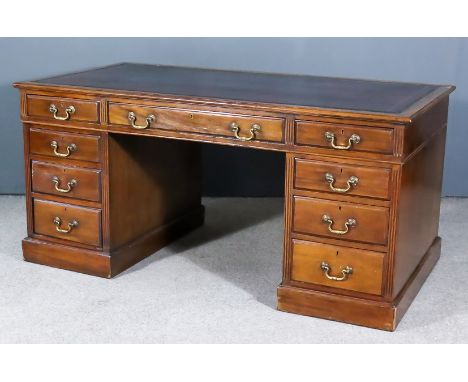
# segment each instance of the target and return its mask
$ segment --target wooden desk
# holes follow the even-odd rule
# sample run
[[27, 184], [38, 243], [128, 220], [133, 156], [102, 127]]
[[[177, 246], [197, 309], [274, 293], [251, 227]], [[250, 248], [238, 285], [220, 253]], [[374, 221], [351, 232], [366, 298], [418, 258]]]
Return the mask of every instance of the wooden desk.
[[28, 261], [109, 278], [121, 272], [202, 223], [200, 142], [204, 142], [284, 152], [286, 157], [284, 254], [282, 282], [278, 288], [278, 309], [393, 331], [440, 256], [441, 243], [438, 233], [439, 212], [449, 94], [455, 87], [302, 76], [222, 71], [132, 64], [121, 64], [32, 82], [15, 83], [21, 94], [21, 114], [24, 130], [28, 236], [23, 242], [24, 258]]

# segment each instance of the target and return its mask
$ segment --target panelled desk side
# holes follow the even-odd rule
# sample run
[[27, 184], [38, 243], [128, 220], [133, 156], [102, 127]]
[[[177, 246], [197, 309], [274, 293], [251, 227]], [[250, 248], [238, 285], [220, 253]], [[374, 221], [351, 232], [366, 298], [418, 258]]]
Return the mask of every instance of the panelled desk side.
[[[350, 80], [313, 77], [257, 74], [126, 64], [122, 64], [42, 81], [16, 83], [20, 91], [24, 139], [28, 237], [23, 240], [23, 255], [27, 261], [109, 278], [119, 273], [203, 223], [204, 209], [201, 203], [201, 156], [199, 142], [280, 151], [286, 154], [283, 278], [278, 290], [278, 310], [331, 319], [386, 330], [394, 330], [440, 256], [441, 242], [438, 236], [439, 213], [449, 94], [455, 87]], [[324, 88], [323, 99], [336, 107], [316, 107], [292, 101], [299, 97], [317, 97], [314, 86]], [[366, 104], [366, 94], [373, 109], [401, 108], [397, 113], [354, 108], [358, 102]], [[279, 89], [289, 83], [293, 85], [275, 95], [278, 104], [269, 99], [268, 86]], [[361, 89], [356, 99], [343, 97], [354, 88]], [[213, 77], [231, 87], [223, 87], [209, 82]], [[246, 94], [252, 80], [258, 89]], [[191, 74], [180, 84], [180, 72]], [[114, 76], [122, 76], [121, 89]], [[384, 102], [372, 101], [380, 93]], [[103, 83], [112, 83], [112, 88], [103, 88]], [[157, 92], [159, 85], [166, 93]]]

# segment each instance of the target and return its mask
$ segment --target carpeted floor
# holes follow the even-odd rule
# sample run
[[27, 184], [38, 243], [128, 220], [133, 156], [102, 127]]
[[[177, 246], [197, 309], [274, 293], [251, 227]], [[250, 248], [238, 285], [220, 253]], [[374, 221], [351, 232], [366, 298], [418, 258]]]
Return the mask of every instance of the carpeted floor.
[[207, 208], [207, 221], [205, 226], [155, 254], [112, 280], [103, 279], [24, 262], [21, 253], [21, 240], [25, 235], [24, 197], [3, 195], [0, 199], [0, 343], [441, 343], [468, 342], [468, 223], [468, 199], [443, 199], [440, 231], [443, 238], [443, 251], [441, 259], [395, 332], [391, 333], [275, 311], [277, 285], [281, 277], [283, 199], [207, 199], [204, 203]]

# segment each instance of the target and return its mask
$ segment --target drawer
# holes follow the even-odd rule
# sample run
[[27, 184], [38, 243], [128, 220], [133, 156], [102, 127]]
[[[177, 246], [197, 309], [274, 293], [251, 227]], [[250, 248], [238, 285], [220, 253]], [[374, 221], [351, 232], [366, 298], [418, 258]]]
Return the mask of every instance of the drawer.
[[44, 155], [56, 158], [81, 160], [95, 162], [100, 162], [99, 136], [86, 135], [82, 134], [76, 134], [45, 130], [30, 129], [30, 153]]
[[27, 109], [27, 115], [31, 117], [36, 117], [53, 121], [55, 120], [62, 122], [70, 121], [91, 122], [99, 122], [99, 101], [79, 99], [66, 98], [31, 95], [27, 95], [26, 99]]
[[382, 290], [383, 267], [384, 253], [362, 250], [318, 243], [302, 241], [293, 241], [292, 252], [292, 272], [291, 276], [292, 280], [296, 281], [321, 285], [371, 294], [380, 295]]
[[294, 209], [293, 228], [295, 232], [361, 242], [383, 245], [387, 245], [389, 215], [388, 208], [355, 204], [311, 198], [299, 197], [294, 197]]
[[393, 154], [394, 142], [394, 136], [393, 129], [356, 126], [322, 123], [315, 122], [297, 121], [295, 131], [295, 140], [296, 144], [301, 145], [313, 146], [327, 148], [331, 150], [339, 152], [348, 151], [357, 151], [372, 152], [386, 154]]
[[89, 245], [96, 246], [101, 246], [101, 210], [75, 206], [68, 204], [57, 203], [36, 199], [34, 199], [34, 232], [39, 234]]
[[34, 161], [32, 163], [32, 191], [37, 192], [64, 196], [72, 198], [81, 199], [98, 202], [101, 200], [100, 179], [101, 174], [100, 170], [87, 169]]
[[383, 199], [389, 199], [389, 187], [391, 175], [391, 170], [387, 168], [383, 168], [349, 165], [330, 162], [317, 161], [295, 158], [294, 188], [301, 189], [324, 192], [328, 192], [334, 194], [345, 194]]
[[[132, 123], [141, 129], [159, 129], [227, 137], [244, 140], [268, 141], [280, 143], [284, 142], [284, 119], [278, 118], [240, 115], [197, 111], [185, 109], [165, 108], [155, 108], [125, 104], [109, 103], [109, 123], [115, 125], [121, 125], [133, 128]], [[129, 119], [129, 114], [134, 116], [133, 121]], [[236, 133], [239, 138], [236, 138]]]

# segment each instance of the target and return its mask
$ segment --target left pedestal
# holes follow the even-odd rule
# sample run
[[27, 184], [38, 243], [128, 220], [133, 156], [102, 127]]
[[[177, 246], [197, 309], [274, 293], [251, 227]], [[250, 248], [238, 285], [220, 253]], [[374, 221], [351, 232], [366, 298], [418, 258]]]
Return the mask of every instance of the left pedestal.
[[32, 124], [24, 124], [26, 191], [28, 228], [28, 237], [23, 240], [23, 253], [25, 260], [32, 262], [103, 277], [111, 277], [121, 272], [191, 230], [203, 224], [205, 210], [201, 204], [201, 168], [200, 145], [196, 143], [128, 135], [114, 135], [102, 132], [75, 129], [71, 131], [57, 127], [44, 127]]

